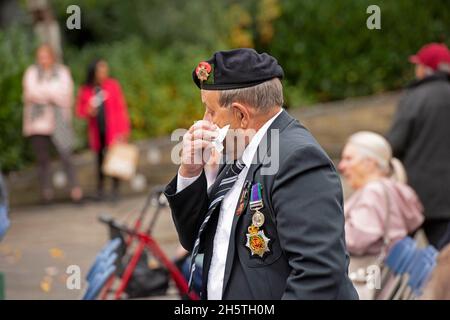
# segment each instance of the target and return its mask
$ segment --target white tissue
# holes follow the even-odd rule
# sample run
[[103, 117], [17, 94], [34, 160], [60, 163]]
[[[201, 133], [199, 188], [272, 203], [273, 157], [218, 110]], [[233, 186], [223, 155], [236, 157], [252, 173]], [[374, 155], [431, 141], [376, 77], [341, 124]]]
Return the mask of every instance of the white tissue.
[[222, 152], [223, 148], [223, 142], [226, 136], [229, 129], [230, 125], [227, 125], [219, 129], [217, 129], [218, 134], [216, 138], [212, 141], [212, 143], [217, 152]]

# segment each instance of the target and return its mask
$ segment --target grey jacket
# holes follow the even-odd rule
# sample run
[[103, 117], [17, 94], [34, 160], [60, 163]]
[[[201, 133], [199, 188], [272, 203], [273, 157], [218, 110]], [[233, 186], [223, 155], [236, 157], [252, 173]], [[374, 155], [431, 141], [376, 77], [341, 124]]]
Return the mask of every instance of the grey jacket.
[[[265, 216], [264, 231], [269, 240], [270, 252], [263, 257], [251, 256], [249, 249], [245, 246], [247, 230], [251, 222], [252, 212], [247, 204], [242, 214], [234, 216], [225, 270], [223, 289], [223, 299], [358, 299], [357, 293], [347, 275], [348, 259], [344, 237], [344, 218], [342, 202], [342, 191], [339, 178], [331, 161], [309, 132], [284, 110], [272, 124], [266, 134], [267, 145], [261, 142], [255, 160], [249, 169], [246, 179], [252, 183], [259, 182], [263, 185], [262, 195], [264, 207], [261, 211]], [[203, 173], [194, 183], [180, 192], [176, 193], [177, 176], [166, 187], [165, 194], [168, 199], [181, 243], [189, 252], [193, 247], [199, 227], [203, 220], [208, 205], [207, 184], [205, 174]], [[218, 219], [218, 209], [211, 218], [202, 241], [204, 254], [203, 283], [202, 299], [207, 297], [206, 287], [213, 248], [213, 241]], [[262, 174], [276, 146], [272, 146], [272, 129], [279, 129], [279, 170], [270, 176]]]

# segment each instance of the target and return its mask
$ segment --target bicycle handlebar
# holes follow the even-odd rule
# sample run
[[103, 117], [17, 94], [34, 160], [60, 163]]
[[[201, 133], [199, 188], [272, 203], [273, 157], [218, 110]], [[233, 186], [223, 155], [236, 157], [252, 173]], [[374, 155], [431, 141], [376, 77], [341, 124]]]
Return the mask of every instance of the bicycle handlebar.
[[[147, 232], [149, 234], [153, 228], [161, 208], [168, 206], [167, 200], [164, 194], [164, 186], [159, 185], [151, 189], [149, 194], [146, 199], [145, 205], [142, 209], [138, 218], [138, 221], [142, 221], [146, 213], [148, 208], [152, 203], [156, 202], [157, 208], [154, 215], [152, 220], [150, 222]], [[137, 235], [138, 234], [137, 230], [134, 230], [124, 225], [117, 223], [111, 215], [107, 214], [102, 214], [97, 218], [100, 222], [108, 225], [112, 228], [125, 232], [129, 234]]]
[[137, 232], [122, 224], [117, 223], [111, 215], [105, 213], [98, 216], [98, 220], [102, 223], [106, 224], [111, 227], [117, 229], [126, 233], [129, 234], [137, 235], [138, 234]]

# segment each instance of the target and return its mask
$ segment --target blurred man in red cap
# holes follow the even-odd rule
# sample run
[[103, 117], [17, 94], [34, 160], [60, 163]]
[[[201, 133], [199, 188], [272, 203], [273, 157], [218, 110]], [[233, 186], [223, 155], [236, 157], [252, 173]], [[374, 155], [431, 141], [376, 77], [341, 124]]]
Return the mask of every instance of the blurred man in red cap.
[[445, 44], [434, 43], [430, 43], [422, 47], [416, 55], [410, 56], [409, 61], [415, 65], [415, 71], [417, 79], [422, 79], [429, 75], [432, 75], [436, 70], [449, 72], [448, 68], [450, 65], [450, 54], [449, 50]]
[[404, 164], [407, 172], [409, 183], [417, 192], [425, 208], [425, 215], [424, 230], [430, 243], [439, 249], [446, 244], [441, 241], [450, 225], [450, 145], [448, 141], [450, 134], [450, 76], [447, 69], [450, 65], [450, 51], [444, 44], [430, 43], [421, 48], [417, 54], [410, 57], [409, 61], [415, 64], [415, 70], [416, 80], [409, 85], [400, 101], [392, 126], [387, 137], [393, 148], [394, 156], [400, 159]]

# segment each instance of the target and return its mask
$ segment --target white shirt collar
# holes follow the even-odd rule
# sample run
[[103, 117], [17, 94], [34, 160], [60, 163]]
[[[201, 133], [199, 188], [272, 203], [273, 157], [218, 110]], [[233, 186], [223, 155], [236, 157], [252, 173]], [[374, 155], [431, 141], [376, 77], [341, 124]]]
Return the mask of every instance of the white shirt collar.
[[259, 145], [262, 139], [270, 126], [277, 117], [282, 113], [283, 109], [282, 107], [281, 110], [275, 115], [266, 122], [256, 133], [253, 137], [250, 142], [247, 146], [242, 155], [242, 160], [247, 168], [249, 168], [255, 155]]

